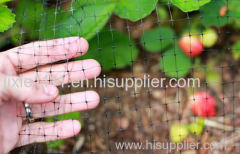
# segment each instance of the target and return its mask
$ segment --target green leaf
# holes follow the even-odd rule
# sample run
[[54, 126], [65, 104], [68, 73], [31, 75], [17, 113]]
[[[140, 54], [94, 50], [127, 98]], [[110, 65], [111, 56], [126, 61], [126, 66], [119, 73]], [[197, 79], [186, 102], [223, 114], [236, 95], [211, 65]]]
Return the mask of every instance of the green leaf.
[[0, 0], [0, 4], [1, 4], [8, 2], [13, 0]]
[[228, 3], [228, 11], [229, 11], [228, 15], [231, 17], [235, 18], [239, 18], [240, 13], [239, 4], [240, 6], [240, 1], [234, 0], [229, 0]]
[[236, 27], [238, 30], [240, 27], [240, 18], [239, 14], [240, 16], [240, 11], [239, 7], [240, 5], [240, 1], [230, 0], [232, 1], [228, 1], [228, 15], [232, 24], [233, 24], [233, 27]]
[[240, 29], [240, 18], [231, 18], [233, 19], [229, 21], [229, 23], [231, 26], [232, 27], [235, 29]]
[[14, 46], [18, 46], [21, 45], [21, 41], [25, 38], [22, 36], [21, 37], [20, 31], [20, 27], [16, 25], [12, 28], [11, 28], [9, 32], [7, 33], [9, 33], [11, 37], [10, 38], [11, 42]]
[[174, 33], [172, 29], [168, 27], [157, 27], [157, 28], [146, 31], [141, 37], [141, 42], [142, 46], [146, 48], [148, 51], [153, 52], [157, 52], [161, 51], [165, 49], [174, 43]]
[[107, 30], [108, 31], [103, 31], [89, 42], [89, 46], [90, 46], [89, 50], [86, 55], [85, 55], [81, 57], [77, 58], [78, 60], [87, 59], [94, 59], [100, 62], [102, 66], [102, 71], [107, 71], [116, 68], [122, 68], [126, 66], [128, 66], [132, 64], [131, 60], [132, 61], [136, 59], [138, 54], [138, 50], [135, 45], [133, 41], [129, 38], [129, 36], [123, 33], [115, 31], [111, 31]]
[[158, 15], [161, 20], [167, 20], [168, 18], [168, 11], [165, 7], [161, 6], [160, 5], [157, 9], [157, 11]]
[[167, 76], [172, 77], [182, 77], [188, 74], [191, 67], [191, 62], [190, 58], [185, 55], [179, 48], [180, 47], [175, 47], [177, 48], [172, 48], [166, 51], [162, 56], [160, 61], [160, 65], [161, 69]]
[[216, 85], [220, 83], [221, 83], [221, 77], [219, 73], [215, 71], [214, 70], [214, 69], [208, 67], [206, 78], [206, 82], [207, 82], [209, 86], [213, 85], [215, 86], [212, 86], [213, 87], [216, 86], [214, 87], [218, 87]]
[[179, 8], [184, 12], [189, 12], [197, 10], [199, 10], [200, 7], [210, 2], [212, 0], [171, 0], [172, 3]]
[[206, 78], [206, 82], [208, 82], [208, 84], [211, 84], [209, 85], [214, 84], [219, 84], [221, 79], [221, 78], [220, 74], [216, 72], [212, 69], [210, 69], [207, 73]]
[[114, 11], [116, 14], [122, 18], [125, 18], [130, 20], [135, 21], [139, 20], [145, 17], [151, 13], [155, 8], [156, 4], [158, 0], [119, 0]]
[[237, 60], [240, 58], [240, 41], [236, 42], [233, 46], [232, 50], [234, 59]]
[[12, 26], [15, 21], [15, 14], [12, 13], [11, 10], [8, 9], [7, 6], [3, 5], [0, 5], [0, 24], [1, 22], [0, 27], [0, 32], [3, 32], [7, 30]]
[[57, 141], [46, 142], [48, 150], [49, 149], [57, 149], [61, 147], [64, 143], [66, 141], [62, 140], [55, 140]]
[[[61, 21], [64, 20], [69, 13], [68, 14], [64, 11], [60, 9], [61, 10], [57, 10], [53, 8], [51, 8], [46, 10], [41, 19], [40, 30], [40, 39], [43, 40], [53, 39], [58, 37], [67, 37], [67, 34], [66, 36], [62, 36], [64, 35], [61, 33], [67, 32], [69, 31], [64, 24], [68, 24], [64, 22]], [[71, 36], [70, 32], [68, 35]], [[62, 31], [64, 32], [61, 32]]]
[[24, 28], [26, 31], [26, 32], [32, 39], [38, 36], [40, 34], [36, 31], [38, 31], [40, 27], [41, 15], [44, 11], [43, 5], [40, 1], [30, 0], [21, 0], [18, 4], [16, 10], [16, 16], [17, 24]]
[[52, 122], [62, 120], [70, 120], [68, 119], [79, 120], [80, 118], [80, 112], [70, 112], [72, 113], [68, 113], [60, 115], [47, 118], [47, 122]]
[[195, 36], [200, 36], [202, 35], [202, 31], [206, 28], [200, 23], [197, 22], [199, 21], [194, 21], [194, 22], [187, 26], [183, 27], [179, 35], [180, 36], [187, 35], [185, 34]]
[[227, 16], [221, 17], [220, 14], [220, 9], [227, 4], [226, 3], [224, 0], [212, 0], [211, 2], [207, 4], [202, 7], [201, 6], [201, 11], [202, 21], [203, 25], [207, 27], [210, 26], [215, 26], [220, 27], [226, 25], [228, 21]]
[[88, 1], [78, 1], [72, 4], [73, 6], [72, 12], [68, 12], [68, 14], [65, 13], [61, 18], [55, 19], [55, 16], [46, 16], [45, 22], [42, 26], [43, 31], [41, 37], [42, 38], [46, 39], [59, 38], [73, 36], [80, 36], [85, 38], [89, 40], [101, 30], [107, 22], [112, 13], [112, 12], [115, 7], [115, 2], [112, 0], [99, 1], [99, 0], [92, 0]]
[[2, 48], [6, 45], [7, 45], [9, 41], [8, 40], [7, 38], [3, 38], [5, 39], [0, 39], [0, 48]]
[[221, 89], [221, 84], [218, 83], [221, 83], [221, 75], [213, 69], [211, 69], [215, 67], [213, 67], [211, 68], [208, 70], [207, 69], [206, 77], [206, 81], [208, 84], [208, 86], [212, 88], [218, 90], [216, 89]]

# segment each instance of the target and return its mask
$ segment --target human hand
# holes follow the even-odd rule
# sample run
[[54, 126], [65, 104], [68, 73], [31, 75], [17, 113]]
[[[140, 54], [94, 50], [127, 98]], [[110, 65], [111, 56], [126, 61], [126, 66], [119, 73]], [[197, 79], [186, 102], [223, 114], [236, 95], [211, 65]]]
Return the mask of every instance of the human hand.
[[[99, 63], [94, 60], [90, 60], [76, 61], [53, 65], [51, 63], [80, 56], [86, 53], [88, 49], [88, 44], [85, 39], [77, 37], [71, 37], [69, 38], [35, 42], [28, 44], [0, 53], [0, 153], [7, 153], [17, 147], [37, 142], [44, 142], [67, 138], [78, 134], [81, 128], [79, 121], [75, 120], [67, 120], [49, 123], [47, 122], [42, 122], [26, 123], [26, 112], [24, 107], [24, 103], [28, 103], [31, 109], [33, 118], [40, 118], [57, 115], [65, 113], [90, 109], [95, 108], [99, 102], [99, 97], [97, 93], [93, 91], [88, 91], [59, 96], [56, 86], [62, 84], [62, 82], [67, 83], [71, 82], [76, 79], [92, 78], [99, 75], [101, 70]], [[21, 78], [31, 79], [33, 82], [33, 86], [22, 86], [13, 82], [19, 81]], [[45, 85], [46, 75], [49, 80], [49, 85]], [[55, 84], [54, 86], [52, 77], [60, 77], [54, 79]], [[13, 81], [9, 85], [5, 84], [9, 81]], [[37, 80], [41, 82], [37, 85]]]

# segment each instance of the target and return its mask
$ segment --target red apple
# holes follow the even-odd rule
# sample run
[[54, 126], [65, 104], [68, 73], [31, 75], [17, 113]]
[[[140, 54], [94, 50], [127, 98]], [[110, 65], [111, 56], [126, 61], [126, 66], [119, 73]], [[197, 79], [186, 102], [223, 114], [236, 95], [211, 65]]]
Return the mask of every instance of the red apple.
[[204, 48], [202, 43], [200, 39], [199, 38], [195, 36], [191, 36], [190, 38], [190, 36], [185, 34], [179, 41], [180, 48], [184, 51], [186, 55], [192, 57], [197, 56], [201, 54]]
[[205, 92], [198, 92], [191, 96], [191, 100], [190, 100], [192, 112], [195, 114], [193, 115], [204, 117], [214, 117], [216, 114], [216, 102], [214, 98], [209, 93]]

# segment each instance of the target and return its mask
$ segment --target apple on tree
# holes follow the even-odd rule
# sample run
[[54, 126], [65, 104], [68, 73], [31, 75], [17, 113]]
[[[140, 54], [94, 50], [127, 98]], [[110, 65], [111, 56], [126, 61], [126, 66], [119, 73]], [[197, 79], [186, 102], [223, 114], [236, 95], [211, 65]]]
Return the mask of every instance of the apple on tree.
[[184, 139], [188, 137], [189, 133], [188, 125], [182, 124], [173, 124], [172, 126], [171, 124], [170, 132], [170, 136], [172, 141], [178, 143], [178, 142], [182, 142]]
[[204, 48], [204, 47], [200, 39], [198, 38], [200, 37], [194, 36], [190, 36], [187, 34], [184, 35], [180, 38], [179, 43], [180, 48], [184, 51], [187, 56], [193, 57], [197, 56], [201, 54]]
[[192, 112], [194, 113], [194, 115], [202, 117], [214, 117], [216, 114], [216, 102], [214, 98], [209, 93], [205, 92], [198, 92], [191, 96], [191, 100], [190, 100]]
[[197, 121], [190, 124], [189, 125], [189, 131], [193, 134], [197, 136], [200, 136], [202, 134], [204, 127], [204, 119], [202, 118], [198, 118]]
[[202, 40], [204, 47], [210, 48], [210, 47], [214, 46], [217, 41], [218, 37], [218, 36], [215, 30], [211, 28], [209, 28], [203, 32]]

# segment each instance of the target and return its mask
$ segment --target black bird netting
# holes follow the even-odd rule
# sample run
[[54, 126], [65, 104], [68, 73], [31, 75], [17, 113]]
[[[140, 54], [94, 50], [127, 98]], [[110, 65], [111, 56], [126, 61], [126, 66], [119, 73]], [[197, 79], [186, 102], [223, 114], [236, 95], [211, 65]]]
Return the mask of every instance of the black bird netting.
[[[130, 153], [163, 153], [208, 154], [239, 153], [240, 135], [240, 41], [239, 37], [240, 29], [240, 0], [234, 0], [17, 0], [13, 1], [3, 0], [0, 4], [0, 43], [1, 51], [6, 51], [0, 53], [0, 74], [11, 75], [10, 79], [5, 79], [2, 86], [12, 86], [16, 92], [12, 98], [16, 95], [27, 96], [21, 101], [12, 99], [5, 101], [4, 92], [0, 96], [3, 105], [0, 106], [0, 148], [0, 152], [23, 153], [107, 153], [111, 154]], [[57, 86], [60, 94], [50, 101], [25, 87], [37, 87], [44, 84]], [[12, 27], [6, 31], [7, 27]]]

